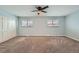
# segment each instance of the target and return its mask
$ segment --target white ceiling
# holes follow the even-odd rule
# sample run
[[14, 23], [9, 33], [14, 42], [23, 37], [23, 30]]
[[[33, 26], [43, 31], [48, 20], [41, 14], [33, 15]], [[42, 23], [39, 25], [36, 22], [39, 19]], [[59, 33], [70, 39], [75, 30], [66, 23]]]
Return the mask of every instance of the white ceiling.
[[[14, 15], [19, 16], [36, 16], [38, 15], [34, 12], [30, 12], [34, 10], [35, 10], [35, 6], [33, 5], [0, 5], [0, 9], [8, 12]], [[79, 5], [50, 5], [48, 9], [47, 7], [46, 11], [49, 13], [44, 13], [43, 16], [65, 16], [70, 14], [74, 12], [79, 10]]]

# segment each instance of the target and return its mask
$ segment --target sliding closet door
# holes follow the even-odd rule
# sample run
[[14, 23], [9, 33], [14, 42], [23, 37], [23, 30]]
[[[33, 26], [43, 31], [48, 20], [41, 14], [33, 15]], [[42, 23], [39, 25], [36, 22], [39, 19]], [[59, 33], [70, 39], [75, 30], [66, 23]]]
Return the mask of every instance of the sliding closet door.
[[8, 17], [4, 16], [3, 17], [3, 41], [9, 40], [8, 39]]
[[0, 42], [2, 42], [2, 16], [0, 16]]
[[16, 19], [14, 17], [6, 16], [0, 16], [0, 42], [3, 42], [12, 38], [16, 36]]
[[16, 19], [12, 17], [9, 17], [8, 20], [8, 39], [10, 39], [16, 36]]

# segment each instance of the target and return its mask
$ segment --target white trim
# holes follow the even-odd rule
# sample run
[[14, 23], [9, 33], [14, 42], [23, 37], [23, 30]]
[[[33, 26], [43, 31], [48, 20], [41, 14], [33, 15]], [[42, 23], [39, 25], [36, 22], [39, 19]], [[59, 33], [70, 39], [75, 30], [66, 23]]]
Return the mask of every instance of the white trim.
[[79, 39], [78, 39], [74, 37], [68, 36], [66, 34], [66, 37], [68, 37], [74, 40], [79, 41]]

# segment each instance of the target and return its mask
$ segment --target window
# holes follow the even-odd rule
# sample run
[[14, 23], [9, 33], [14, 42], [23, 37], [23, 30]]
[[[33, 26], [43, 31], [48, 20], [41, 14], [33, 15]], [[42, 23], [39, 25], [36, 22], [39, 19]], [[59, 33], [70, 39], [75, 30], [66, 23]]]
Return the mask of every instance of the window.
[[48, 20], [48, 26], [59, 26], [59, 21], [57, 20]]
[[32, 25], [32, 21], [30, 20], [22, 20], [22, 27], [31, 27]]
[[28, 27], [31, 27], [32, 25], [32, 21], [30, 19], [28, 22]]
[[27, 21], [26, 20], [22, 20], [22, 25], [20, 26], [25, 27], [27, 26]]
[[52, 20], [48, 20], [48, 26], [52, 26], [53, 21]]

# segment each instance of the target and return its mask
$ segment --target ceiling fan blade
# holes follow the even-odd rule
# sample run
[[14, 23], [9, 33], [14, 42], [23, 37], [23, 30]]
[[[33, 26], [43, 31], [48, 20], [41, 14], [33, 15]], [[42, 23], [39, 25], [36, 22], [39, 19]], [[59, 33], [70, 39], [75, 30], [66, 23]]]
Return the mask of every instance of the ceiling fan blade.
[[34, 7], [37, 9], [38, 9], [38, 7]]
[[37, 12], [39, 10], [34, 10], [31, 12]]
[[42, 12], [47, 13], [46, 11], [42, 11]]
[[43, 10], [47, 8], [49, 7], [47, 6], [46, 6], [41, 9]]

